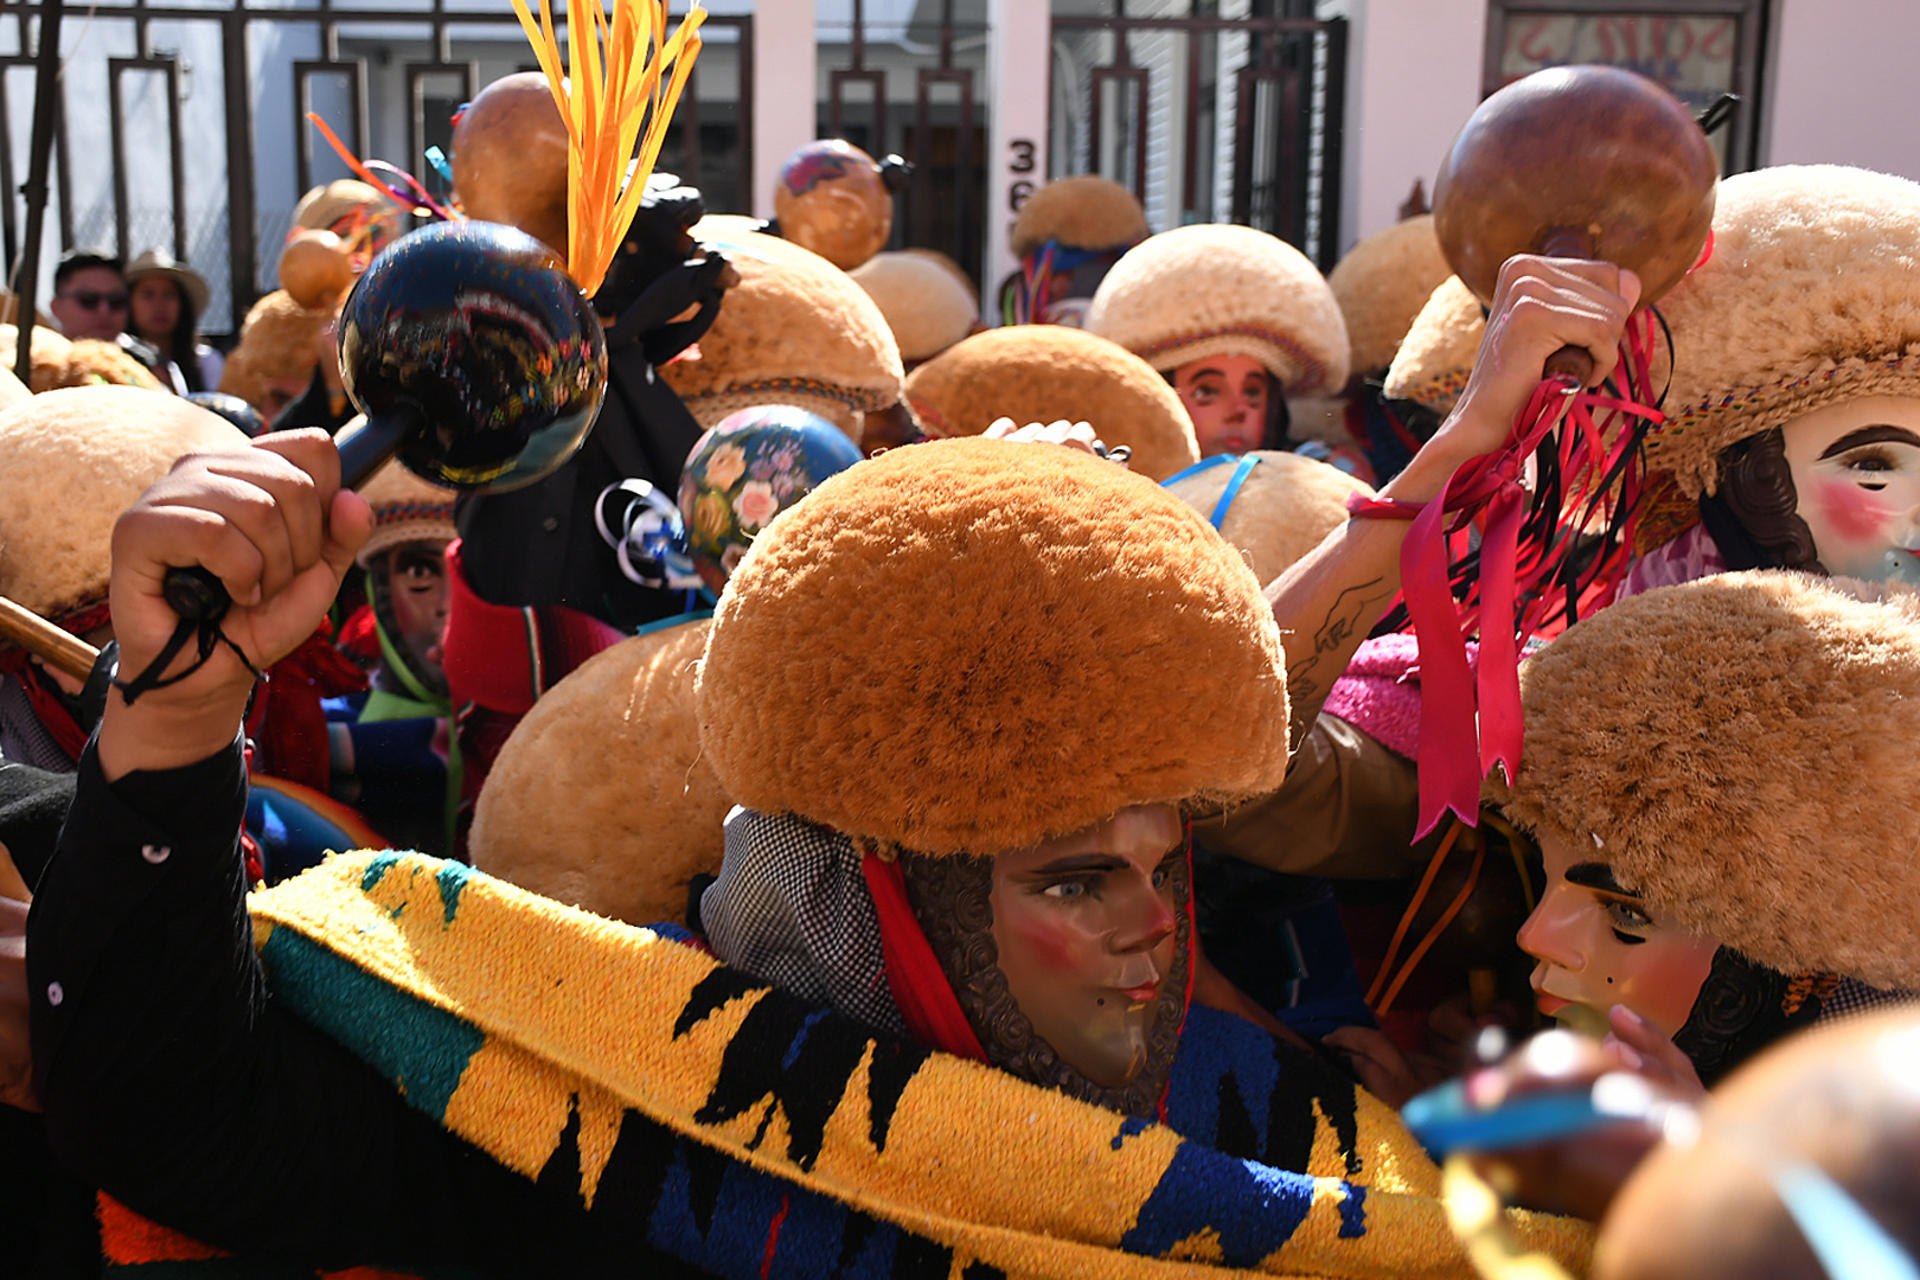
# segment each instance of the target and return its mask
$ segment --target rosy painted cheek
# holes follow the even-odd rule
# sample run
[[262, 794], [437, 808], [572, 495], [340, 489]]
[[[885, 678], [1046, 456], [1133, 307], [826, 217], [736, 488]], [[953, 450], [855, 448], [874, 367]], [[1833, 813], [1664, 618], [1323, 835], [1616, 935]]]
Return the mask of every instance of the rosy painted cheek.
[[1011, 938], [1039, 967], [1057, 972], [1070, 972], [1080, 964], [1085, 939], [1080, 932], [1056, 921], [1024, 916], [1011, 923]]
[[1823, 525], [1834, 535], [1850, 543], [1860, 545], [1884, 545], [1887, 541], [1887, 525], [1898, 513], [1884, 507], [1877, 497], [1846, 481], [1822, 481], [1816, 487], [1815, 498]]

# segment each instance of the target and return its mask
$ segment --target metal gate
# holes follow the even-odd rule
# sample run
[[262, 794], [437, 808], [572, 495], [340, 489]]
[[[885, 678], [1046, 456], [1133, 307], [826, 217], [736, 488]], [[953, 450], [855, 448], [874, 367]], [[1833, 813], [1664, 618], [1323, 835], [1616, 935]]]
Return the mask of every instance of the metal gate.
[[[294, 203], [308, 186], [348, 172], [304, 118], [314, 109], [360, 157], [390, 160], [441, 193], [445, 187], [423, 158], [427, 146], [449, 144], [451, 111], [494, 77], [533, 65], [512, 10], [500, 0], [393, 0], [363, 8], [347, 0], [174, 0], [98, 0], [65, 13], [60, 41], [65, 55], [54, 140], [52, 198], [41, 261], [74, 244], [104, 247], [127, 257], [166, 245], [209, 281], [212, 297], [201, 329], [217, 335], [229, 331], [271, 279]], [[710, 13], [703, 33], [706, 47], [668, 136], [660, 166], [708, 188], [724, 208], [751, 167], [752, 20]], [[0, 248], [11, 281], [23, 246], [21, 182], [26, 171], [40, 5], [0, 0]]]
[[1347, 29], [1345, 20], [1255, 16], [1250, 0], [1105, 0], [1105, 14], [1054, 12], [1051, 166], [1056, 174], [1100, 173], [1126, 184], [1146, 205], [1151, 225], [1162, 229], [1194, 222], [1236, 222], [1264, 229], [1295, 245], [1327, 270], [1337, 256]]
[[[852, 0], [847, 24], [822, 23], [822, 65], [827, 68], [827, 98], [819, 125], [821, 137], [841, 137], [877, 155], [897, 152], [915, 165], [911, 181], [901, 200], [890, 247], [913, 246], [943, 250], [977, 280], [981, 270], [980, 221], [985, 189], [986, 115], [983, 93], [986, 25], [958, 19], [956, 0], [923, 0], [909, 19], [877, 21], [865, 0]], [[909, 84], [911, 96], [889, 92]]]

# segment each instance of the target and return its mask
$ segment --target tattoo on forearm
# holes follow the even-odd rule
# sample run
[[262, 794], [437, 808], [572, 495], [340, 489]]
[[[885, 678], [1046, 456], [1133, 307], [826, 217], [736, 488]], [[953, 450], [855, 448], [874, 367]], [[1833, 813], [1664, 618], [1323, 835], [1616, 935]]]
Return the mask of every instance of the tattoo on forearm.
[[[1295, 745], [1304, 737], [1333, 682], [1344, 670], [1356, 634], [1368, 627], [1393, 592], [1382, 588], [1383, 578], [1377, 578], [1342, 589], [1312, 637], [1312, 650], [1288, 666], [1288, 688], [1292, 712], [1291, 735]], [[1337, 661], [1337, 670], [1326, 670], [1330, 657]]]

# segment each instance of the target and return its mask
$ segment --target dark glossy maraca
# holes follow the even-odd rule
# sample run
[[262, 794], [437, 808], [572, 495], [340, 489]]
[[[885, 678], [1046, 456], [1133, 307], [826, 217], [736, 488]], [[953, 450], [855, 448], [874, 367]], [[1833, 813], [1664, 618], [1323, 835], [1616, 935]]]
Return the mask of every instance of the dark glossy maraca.
[[[393, 243], [363, 274], [343, 307], [338, 335], [343, 385], [367, 420], [338, 436], [343, 484], [355, 488], [393, 455], [425, 479], [450, 487], [499, 491], [533, 483], [563, 464], [586, 438], [604, 396], [607, 368], [604, 337], [589, 302], [544, 243], [510, 226], [469, 221], [428, 227]], [[228, 607], [224, 590], [206, 571], [174, 570], [166, 576], [166, 597], [185, 618], [216, 618]]]
[[[1514, 255], [1531, 253], [1605, 260], [1636, 271], [1642, 282], [1641, 306], [1655, 302], [1698, 261], [1711, 226], [1719, 165], [1706, 136], [1682, 104], [1660, 85], [1627, 70], [1601, 66], [1576, 66], [1539, 71], [1494, 93], [1474, 112], [1452, 146], [1435, 181], [1434, 226], [1452, 269], [1484, 303], [1490, 303], [1502, 263]], [[1574, 365], [1592, 366], [1584, 353], [1569, 349], [1557, 354], [1549, 368], [1586, 378]]]
[[339, 322], [340, 362], [345, 390], [367, 416], [367, 426], [341, 441], [344, 482], [357, 485], [391, 453], [422, 477], [453, 488], [503, 490], [534, 482], [564, 462], [582, 443], [601, 405], [607, 376], [603, 333], [588, 301], [551, 250], [534, 237], [505, 225], [468, 222], [431, 227], [396, 242], [369, 267], [346, 302]]

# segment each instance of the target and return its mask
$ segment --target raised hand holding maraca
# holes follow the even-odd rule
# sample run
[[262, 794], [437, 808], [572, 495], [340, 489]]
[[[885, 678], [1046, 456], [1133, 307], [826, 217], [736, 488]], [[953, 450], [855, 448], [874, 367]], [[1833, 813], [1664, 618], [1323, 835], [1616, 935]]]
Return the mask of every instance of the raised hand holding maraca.
[[1540, 382], [1542, 366], [1563, 347], [1577, 347], [1592, 356], [1592, 371], [1586, 386], [1595, 387], [1611, 375], [1618, 360], [1622, 331], [1640, 296], [1640, 280], [1634, 272], [1606, 262], [1516, 254], [1500, 267], [1485, 335], [1466, 388], [1440, 434], [1448, 436], [1445, 452], [1467, 458], [1491, 453], [1506, 443]]
[[[109, 782], [130, 771], [179, 767], [205, 758], [232, 743], [257, 675], [313, 634], [371, 529], [372, 515], [364, 499], [341, 487], [339, 453], [324, 431], [300, 431], [266, 435], [244, 450], [189, 456], [149, 490], [115, 524], [109, 596], [120, 651], [120, 674], [102, 720], [97, 758]], [[234, 604], [218, 624], [225, 639], [203, 655], [187, 646], [154, 669], [178, 632], [181, 620], [162, 593], [169, 567], [204, 565], [226, 589]], [[137, 695], [128, 699], [128, 682], [139, 682]]]

